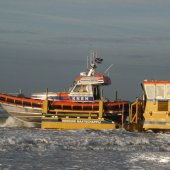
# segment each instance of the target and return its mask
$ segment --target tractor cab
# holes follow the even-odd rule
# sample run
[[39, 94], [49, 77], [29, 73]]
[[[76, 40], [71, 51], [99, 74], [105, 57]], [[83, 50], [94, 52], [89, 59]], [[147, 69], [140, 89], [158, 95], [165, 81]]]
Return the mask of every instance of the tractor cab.
[[145, 104], [144, 113], [143, 115], [145, 120], [144, 121], [144, 129], [166, 129], [170, 128], [170, 81], [162, 81], [154, 80], [148, 81], [150, 80], [145, 80], [144, 83], [145, 100], [144, 98]]

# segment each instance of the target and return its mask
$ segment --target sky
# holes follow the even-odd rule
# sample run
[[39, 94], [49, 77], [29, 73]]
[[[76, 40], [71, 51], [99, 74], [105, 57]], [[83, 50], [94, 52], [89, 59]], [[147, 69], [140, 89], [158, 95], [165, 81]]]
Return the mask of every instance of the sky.
[[103, 73], [112, 63], [113, 65], [109, 71], [109, 75], [112, 80], [112, 84], [105, 89], [105, 96], [110, 99], [114, 99], [116, 90], [118, 93], [118, 99], [134, 101], [136, 97], [142, 98], [142, 94], [141, 83], [146, 79], [170, 80], [170, 0], [72, 0], [0, 0], [0, 92], [7, 92], [9, 93], [18, 92], [20, 88], [25, 94], [29, 95], [32, 93], [45, 91], [47, 87], [51, 91], [62, 91], [69, 88], [75, 78], [81, 72], [86, 71], [86, 60], [92, 50], [97, 51], [98, 55], [104, 59], [103, 64], [98, 66], [98, 72]]

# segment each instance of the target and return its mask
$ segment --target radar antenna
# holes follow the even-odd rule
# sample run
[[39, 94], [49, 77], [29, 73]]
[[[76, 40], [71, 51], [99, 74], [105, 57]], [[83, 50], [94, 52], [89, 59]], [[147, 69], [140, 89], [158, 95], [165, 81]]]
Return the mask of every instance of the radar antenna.
[[90, 68], [88, 72], [87, 76], [91, 76], [95, 75], [96, 71], [97, 65], [98, 64], [102, 63], [103, 59], [98, 57], [97, 56], [97, 52], [92, 52], [89, 60], [89, 58], [87, 59], [88, 61], [87, 62], [89, 65], [87, 68], [91, 67]]

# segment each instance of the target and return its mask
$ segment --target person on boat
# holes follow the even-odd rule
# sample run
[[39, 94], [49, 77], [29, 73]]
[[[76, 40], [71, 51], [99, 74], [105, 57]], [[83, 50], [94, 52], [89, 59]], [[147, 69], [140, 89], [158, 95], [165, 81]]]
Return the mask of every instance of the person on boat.
[[79, 92], [87, 92], [86, 86], [82, 85], [81, 86]]

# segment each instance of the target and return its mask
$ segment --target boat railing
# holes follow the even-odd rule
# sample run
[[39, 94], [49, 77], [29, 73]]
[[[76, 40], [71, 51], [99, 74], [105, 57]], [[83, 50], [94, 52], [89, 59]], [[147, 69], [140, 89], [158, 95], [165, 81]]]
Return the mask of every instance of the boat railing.
[[9, 96], [1, 94], [0, 96], [0, 100], [2, 103], [13, 104], [26, 107], [30, 107], [41, 108], [42, 106], [42, 101], [38, 101], [37, 103], [37, 100], [33, 99], [32, 98], [30, 102], [30, 98], [18, 98], [14, 96]]
[[50, 113], [44, 115], [49, 116], [54, 116], [55, 114], [55, 117], [64, 118], [79, 118], [77, 117], [82, 118], [98, 118], [99, 116], [99, 111], [88, 111], [78, 110], [80, 111], [74, 110], [50, 110]]
[[[88, 118], [86, 119], [91, 118], [89, 119], [93, 118], [97, 119], [98, 118], [102, 118], [103, 116], [103, 101], [99, 101], [98, 107], [97, 108], [96, 106], [97, 110], [83, 110], [82, 107], [83, 109], [82, 105], [78, 106], [75, 106], [75, 105], [70, 108], [72, 109], [65, 109], [61, 108], [59, 109], [55, 109], [51, 107], [51, 101], [50, 101], [47, 99], [43, 101], [42, 114], [47, 117], [51, 116], [54, 117], [59, 117], [59, 119], [63, 118], [64, 117], [75, 118], [79, 117], [84, 118]], [[80, 108], [78, 109], [74, 109], [75, 107]]]

